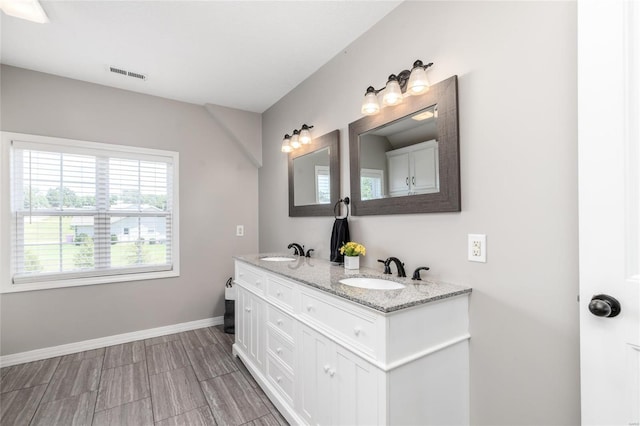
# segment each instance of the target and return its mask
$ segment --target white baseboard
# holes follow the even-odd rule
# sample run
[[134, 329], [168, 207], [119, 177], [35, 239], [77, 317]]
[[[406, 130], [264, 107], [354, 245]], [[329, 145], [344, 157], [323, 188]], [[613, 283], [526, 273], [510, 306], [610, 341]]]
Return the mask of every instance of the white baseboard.
[[216, 317], [149, 329], [137, 331], [67, 344], [2, 356], [0, 356], [0, 367], [5, 367], [74, 353], [119, 344], [181, 332], [201, 328], [223, 324], [223, 316]]

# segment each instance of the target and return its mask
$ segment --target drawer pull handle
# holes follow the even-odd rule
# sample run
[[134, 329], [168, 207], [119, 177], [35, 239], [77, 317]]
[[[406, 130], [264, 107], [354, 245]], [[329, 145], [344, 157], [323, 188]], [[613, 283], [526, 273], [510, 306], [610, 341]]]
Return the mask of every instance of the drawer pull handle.
[[281, 326], [283, 324], [283, 320], [281, 319], [279, 319], [276, 321], [278, 326]]
[[276, 380], [279, 384], [282, 380], [282, 377], [281, 376], [277, 376], [276, 379]]
[[358, 327], [357, 326], [354, 330], [354, 334], [357, 336], [359, 336], [360, 335], [362, 330]]
[[327, 373], [329, 371], [330, 367], [329, 365], [325, 365], [324, 368], [324, 372]]
[[247, 312], [251, 312], [251, 308], [250, 307], [246, 307], [248, 308], [245, 308], [246, 313]]
[[280, 347], [279, 346], [276, 350], [277, 354], [281, 354], [282, 352], [282, 348]]
[[329, 372], [330, 377], [333, 377], [335, 374], [335, 370], [331, 369]]

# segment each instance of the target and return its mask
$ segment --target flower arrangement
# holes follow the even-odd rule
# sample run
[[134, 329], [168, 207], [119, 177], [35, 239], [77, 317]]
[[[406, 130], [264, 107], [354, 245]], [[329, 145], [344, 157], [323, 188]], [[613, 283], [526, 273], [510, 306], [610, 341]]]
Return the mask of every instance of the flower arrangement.
[[346, 256], [351, 257], [356, 257], [362, 255], [362, 256], [366, 255], [366, 248], [362, 245], [356, 242], [348, 242], [340, 248], [340, 253]]

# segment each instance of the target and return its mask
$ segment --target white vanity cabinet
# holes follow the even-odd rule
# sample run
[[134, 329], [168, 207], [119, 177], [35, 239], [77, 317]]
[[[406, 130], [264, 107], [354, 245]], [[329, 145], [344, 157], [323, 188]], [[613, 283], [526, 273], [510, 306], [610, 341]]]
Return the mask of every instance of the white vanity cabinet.
[[438, 192], [439, 188], [438, 145], [437, 140], [431, 140], [406, 147], [386, 152], [389, 177], [389, 194], [392, 196], [420, 194]]
[[[236, 281], [238, 288], [235, 354], [241, 358], [256, 380], [291, 424], [336, 425], [462, 425], [469, 423], [468, 318], [468, 293], [443, 298], [386, 313], [370, 308], [265, 269], [236, 260]], [[316, 269], [321, 260], [314, 259]]]

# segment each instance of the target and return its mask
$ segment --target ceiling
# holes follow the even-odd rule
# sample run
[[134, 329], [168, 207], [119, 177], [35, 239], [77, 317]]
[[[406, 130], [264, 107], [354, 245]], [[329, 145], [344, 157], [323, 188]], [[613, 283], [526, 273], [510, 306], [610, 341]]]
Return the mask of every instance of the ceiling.
[[[263, 112], [318, 69], [397, 6], [399, 1], [94, 1], [40, 1], [51, 22], [47, 24], [37, 24], [0, 14], [1, 63], [109, 86], [199, 104], [210, 103], [255, 112]], [[145, 81], [109, 72], [109, 65], [148, 76]]]

